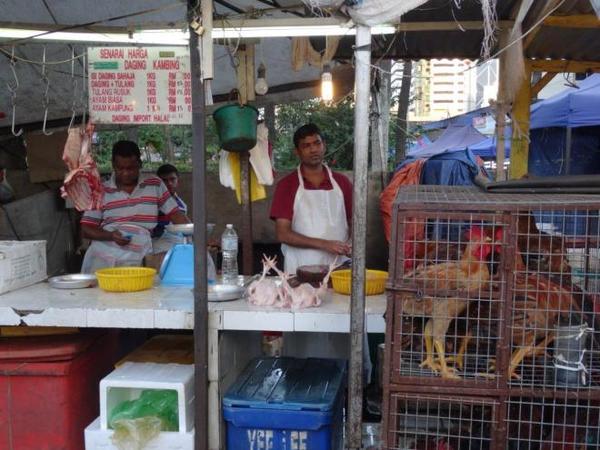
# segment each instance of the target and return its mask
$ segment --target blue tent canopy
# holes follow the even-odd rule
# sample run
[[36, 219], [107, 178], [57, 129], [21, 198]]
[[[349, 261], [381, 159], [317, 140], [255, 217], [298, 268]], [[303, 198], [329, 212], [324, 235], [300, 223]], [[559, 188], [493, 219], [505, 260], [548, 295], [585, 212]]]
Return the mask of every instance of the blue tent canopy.
[[[496, 157], [497, 139], [495, 135], [485, 139], [485, 140], [475, 144], [469, 147], [472, 152], [483, 159], [491, 159]], [[506, 127], [504, 135], [505, 135], [504, 143], [505, 151], [505, 156], [507, 159], [510, 155], [511, 143], [511, 134], [512, 132], [510, 127]]]
[[579, 88], [568, 88], [556, 95], [552, 97], [534, 104], [531, 109], [530, 129], [535, 129], [553, 127], [564, 127], [571, 128], [600, 125], [600, 74], [595, 74], [577, 83]]

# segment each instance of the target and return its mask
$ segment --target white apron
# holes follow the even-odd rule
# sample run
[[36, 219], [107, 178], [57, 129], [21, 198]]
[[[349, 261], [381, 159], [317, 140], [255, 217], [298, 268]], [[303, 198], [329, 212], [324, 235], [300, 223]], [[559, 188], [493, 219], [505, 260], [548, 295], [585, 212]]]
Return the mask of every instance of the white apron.
[[[330, 240], [346, 241], [348, 237], [348, 227], [343, 192], [333, 177], [329, 168], [323, 165], [331, 182], [333, 189], [329, 190], [313, 190], [305, 188], [300, 166], [296, 169], [299, 181], [299, 186], [294, 199], [293, 214], [291, 227], [292, 231], [309, 237]], [[284, 269], [287, 273], [295, 274], [298, 266], [318, 264], [330, 264], [337, 256], [321, 250], [295, 247], [282, 244], [282, 252], [284, 256]]]

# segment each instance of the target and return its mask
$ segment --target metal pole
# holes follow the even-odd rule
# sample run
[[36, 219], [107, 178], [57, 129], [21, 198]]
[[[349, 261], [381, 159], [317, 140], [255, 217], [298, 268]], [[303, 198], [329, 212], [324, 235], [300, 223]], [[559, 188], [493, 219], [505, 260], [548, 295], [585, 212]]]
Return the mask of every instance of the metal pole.
[[242, 215], [242, 254], [243, 258], [242, 265], [242, 273], [245, 275], [253, 275], [253, 252], [252, 209], [250, 193], [251, 168], [249, 158], [249, 151], [240, 153], [240, 168], [241, 172], [240, 181], [241, 193]]
[[566, 148], [565, 155], [566, 162], [565, 163], [565, 174], [570, 176], [571, 172], [571, 168], [572, 146], [572, 129], [573, 128], [569, 127], [567, 128], [566, 129], [566, 140], [565, 144]]
[[[205, 128], [205, 103], [204, 84], [201, 74], [201, 63], [198, 34], [190, 27], [190, 39], [189, 43], [192, 87], [192, 135], [193, 197], [194, 246], [194, 316], [195, 406], [195, 450], [208, 450], [208, 333], [207, 270], [207, 236], [206, 232], [207, 212], [206, 187], [205, 142], [204, 136]], [[195, 0], [188, 0], [188, 18], [191, 19], [195, 13], [194, 9], [197, 3]]]
[[366, 215], [369, 127], [364, 125], [369, 123], [369, 113], [371, 38], [371, 31], [369, 27], [358, 26], [356, 37], [355, 59], [356, 63], [355, 74], [354, 162], [352, 238], [353, 247], [352, 254], [352, 273], [350, 359], [347, 440], [349, 449], [360, 449], [362, 440], [363, 378], [363, 358], [365, 293], [364, 289], [365, 271], [366, 236]]

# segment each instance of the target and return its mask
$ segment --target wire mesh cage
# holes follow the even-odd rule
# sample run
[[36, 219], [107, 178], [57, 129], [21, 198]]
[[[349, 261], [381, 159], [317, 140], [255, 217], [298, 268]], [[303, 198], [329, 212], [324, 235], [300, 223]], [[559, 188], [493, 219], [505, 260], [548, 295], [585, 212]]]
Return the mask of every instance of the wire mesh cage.
[[498, 440], [494, 439], [495, 425], [497, 421], [498, 403], [492, 400], [449, 397], [433, 395], [419, 395], [399, 393], [392, 393], [389, 398], [389, 412], [386, 417], [384, 441], [384, 448], [390, 450], [418, 449], [423, 450], [457, 450], [461, 449], [470, 450], [478, 450], [500, 448], [494, 446], [493, 442]]
[[388, 320], [388, 383], [420, 383], [442, 378], [443, 382], [470, 381], [534, 388], [593, 388], [600, 385], [600, 358], [596, 309], [600, 308], [600, 229], [598, 222], [600, 198], [589, 195], [488, 194], [474, 188], [439, 186], [411, 186], [399, 191], [395, 204], [391, 248], [389, 293], [393, 318]]
[[507, 405], [506, 427], [507, 433], [507, 450], [552, 450], [556, 449], [567, 450], [588, 450], [600, 448], [600, 402], [589, 400], [574, 400], [519, 398], [512, 398]]

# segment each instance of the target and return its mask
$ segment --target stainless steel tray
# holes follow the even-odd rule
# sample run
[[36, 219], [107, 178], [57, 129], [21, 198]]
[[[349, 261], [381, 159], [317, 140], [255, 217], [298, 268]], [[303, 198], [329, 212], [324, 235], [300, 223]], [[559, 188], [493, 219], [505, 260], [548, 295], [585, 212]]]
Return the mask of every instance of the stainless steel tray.
[[64, 275], [52, 277], [48, 281], [51, 287], [59, 289], [79, 289], [92, 287], [96, 286], [97, 282], [96, 276], [93, 274], [67, 274], [69, 275]]
[[[176, 234], [181, 234], [185, 236], [191, 236], [194, 231], [194, 224], [188, 223], [190, 224], [169, 224], [164, 227], [168, 232]], [[207, 223], [207, 235], [210, 236], [214, 230], [215, 224], [213, 223]]]
[[228, 284], [215, 284], [208, 287], [208, 301], [213, 302], [218, 302], [235, 300], [243, 297], [245, 292], [245, 288], [244, 286]]

